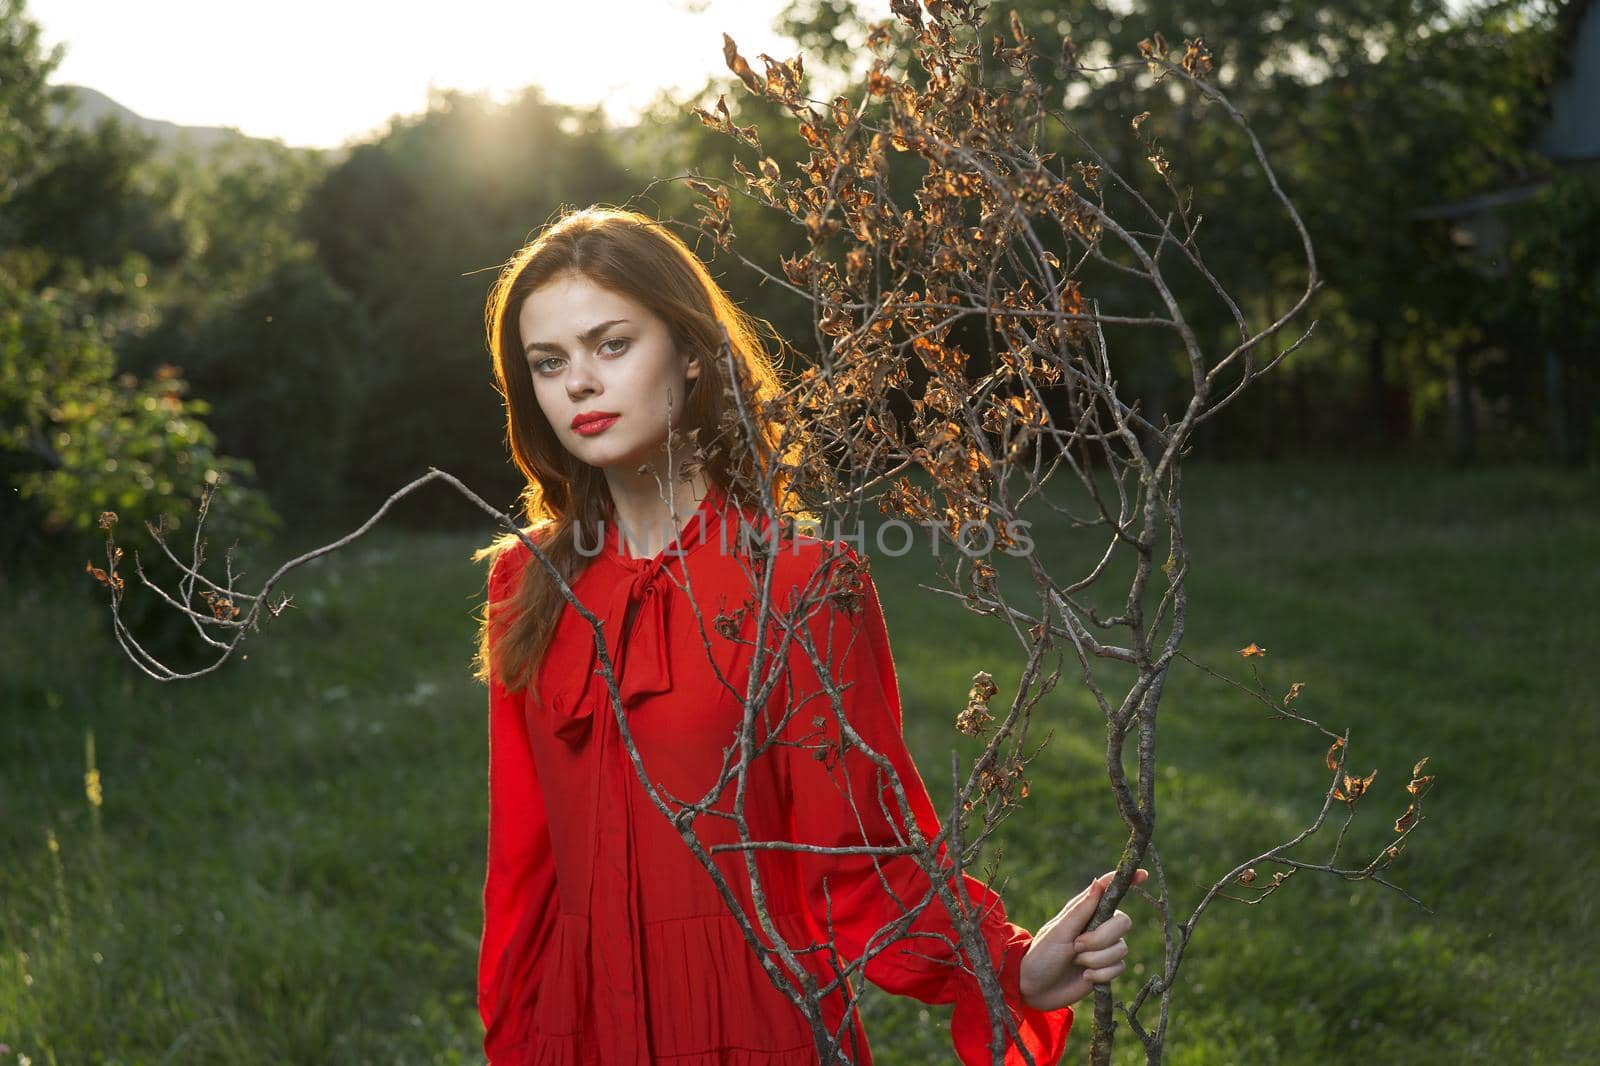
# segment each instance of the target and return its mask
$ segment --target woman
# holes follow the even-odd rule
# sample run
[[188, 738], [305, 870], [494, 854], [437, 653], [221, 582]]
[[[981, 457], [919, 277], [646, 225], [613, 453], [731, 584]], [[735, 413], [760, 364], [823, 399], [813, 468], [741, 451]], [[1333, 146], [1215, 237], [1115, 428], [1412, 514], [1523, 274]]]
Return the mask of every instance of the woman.
[[[520, 539], [507, 535], [477, 554], [493, 556], [477, 666], [490, 691], [489, 831], [479, 983], [486, 1051], [494, 1066], [533, 1063], [799, 1064], [819, 1061], [815, 1033], [768, 973], [801, 986], [772, 953], [765, 968], [730, 904], [756, 928], [757, 891], [776, 931], [822, 990], [841, 966], [866, 954], [869, 939], [928, 895], [929, 877], [909, 857], [740, 848], [739, 813], [749, 839], [836, 847], [893, 846], [910, 837], [892, 792], [857, 745], [841, 746], [840, 716], [897, 770], [918, 830], [931, 839], [940, 823], [904, 743], [896, 678], [877, 592], [858, 555], [835, 542], [792, 536], [773, 552], [769, 603], [781, 640], [757, 639], [746, 530], [794, 507], [788, 483], [774, 477], [769, 501], [753, 498], [755, 464], [776, 453], [779, 427], [766, 404], [782, 390], [752, 320], [735, 307], [688, 248], [664, 227], [635, 212], [596, 208], [567, 213], [510, 260], [489, 297], [486, 324], [513, 457], [528, 481], [522, 502], [530, 532], [582, 605], [599, 620], [629, 735], [620, 729], [591, 628]], [[1110, 876], [1099, 877], [1035, 936], [1007, 921], [998, 896], [966, 874], [948, 881], [984, 914], [981, 929], [1020, 1038], [1038, 1064], [1059, 1061], [1076, 1001], [1123, 970], [1125, 914], [1082, 933]], [[949, 913], [936, 899], [864, 966], [865, 977], [889, 991], [952, 1006], [951, 1037], [963, 1063], [989, 1062], [990, 1021], [970, 959], [955, 959]], [[772, 682], [751, 731], [760, 752], [743, 777], [730, 773], [758, 646]], [[862, 1025], [838, 986], [823, 996], [823, 1019], [855, 1063], [871, 1062]], [[736, 394], [757, 425], [731, 446], [718, 445]], [[682, 834], [664, 813], [706, 799]], [[716, 865], [724, 890], [695, 856], [696, 847]]]

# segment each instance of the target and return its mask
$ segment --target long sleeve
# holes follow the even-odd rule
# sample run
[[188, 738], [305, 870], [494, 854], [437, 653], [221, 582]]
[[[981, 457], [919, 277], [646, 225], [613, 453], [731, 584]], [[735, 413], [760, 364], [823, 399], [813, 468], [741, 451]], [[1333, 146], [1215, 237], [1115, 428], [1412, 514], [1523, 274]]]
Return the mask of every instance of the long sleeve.
[[[488, 791], [489, 809], [483, 927], [478, 968], [478, 1005], [485, 1027], [485, 1050], [492, 1062], [506, 1030], [519, 1024], [508, 1016], [515, 1007], [519, 986], [537, 973], [542, 960], [505, 957], [514, 937], [520, 949], [531, 949], [534, 939], [516, 934], [529, 921], [542, 926], [556, 907], [556, 886], [546, 806], [532, 755], [521, 694], [512, 695], [498, 679], [490, 677], [488, 707]], [[514, 547], [496, 558], [489, 581], [491, 607], [511, 593], [513, 564], [527, 552]], [[491, 641], [499, 635], [491, 620]]]
[[[875, 764], [855, 747], [838, 754], [841, 733], [835, 709], [807, 652], [792, 640], [783, 656], [785, 675], [774, 694], [795, 712], [782, 733], [791, 742], [784, 746], [795, 842], [836, 847], [910, 843], [891, 783]], [[905, 744], [897, 680], [876, 587], [847, 545], [831, 566], [838, 595], [824, 595], [794, 631], [808, 636], [840, 693], [840, 709], [859, 737], [894, 766], [923, 839], [936, 837], [941, 823]], [[967, 1066], [992, 1063], [989, 1013], [971, 966], [954, 958], [959, 939], [943, 903], [935, 896], [901, 938], [867, 962], [864, 975], [882, 989], [930, 1003], [952, 1004], [951, 1036], [958, 1059]], [[842, 958], [856, 961], [879, 931], [923, 899], [932, 883], [910, 856], [831, 855], [797, 852], [807, 903], [824, 937], [831, 936]], [[1025, 1005], [1020, 989], [1020, 964], [1033, 936], [1008, 921], [999, 895], [966, 873], [947, 882], [959, 902], [982, 913], [981, 929], [1007, 1005], [1035, 1064], [1055, 1064], [1062, 1057], [1073, 1016], [1071, 1007], [1041, 1012]], [[1004, 1063], [1025, 1061], [1008, 1036]], [[819, 578], [813, 589], [830, 587]], [[834, 751], [819, 759], [828, 743]], [[951, 870], [942, 847], [941, 862]]]

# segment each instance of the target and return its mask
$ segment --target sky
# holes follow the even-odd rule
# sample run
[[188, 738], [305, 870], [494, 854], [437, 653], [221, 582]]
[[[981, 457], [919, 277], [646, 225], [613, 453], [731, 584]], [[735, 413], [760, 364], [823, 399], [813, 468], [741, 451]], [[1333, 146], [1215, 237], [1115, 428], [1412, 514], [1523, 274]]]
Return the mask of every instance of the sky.
[[790, 59], [796, 47], [770, 28], [786, 0], [460, 0], [432, 5], [428, 18], [413, 18], [405, 5], [364, 0], [278, 0], [266, 5], [210, 0], [143, 0], [139, 3], [97, 3], [84, 0], [27, 0], [26, 16], [41, 26], [44, 51], [63, 43], [66, 53], [49, 80], [95, 88], [143, 117], [190, 125], [236, 127], [247, 135], [276, 138], [291, 146], [329, 147], [379, 134], [391, 116], [425, 111], [431, 86], [486, 93], [503, 102], [528, 84], [538, 84], [553, 100], [583, 105], [598, 103], [616, 120], [628, 121], [663, 87], [695, 90], [713, 73], [725, 73], [721, 35], [726, 30], [759, 72], [758, 52]]

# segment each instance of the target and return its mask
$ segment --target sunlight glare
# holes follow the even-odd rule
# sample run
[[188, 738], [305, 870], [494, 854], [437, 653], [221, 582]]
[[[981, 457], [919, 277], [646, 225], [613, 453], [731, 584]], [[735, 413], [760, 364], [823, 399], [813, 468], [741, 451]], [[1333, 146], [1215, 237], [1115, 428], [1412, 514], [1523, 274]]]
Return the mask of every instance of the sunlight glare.
[[728, 31], [753, 64], [760, 51], [788, 59], [795, 47], [771, 28], [787, 0], [599, 0], [589, 3], [463, 1], [434, 7], [422, 18], [387, 3], [285, 1], [267, 8], [189, 0], [155, 0], [137, 5], [93, 5], [74, 0], [30, 0], [27, 16], [41, 25], [44, 49], [62, 42], [66, 52], [51, 81], [93, 87], [145, 117], [198, 126], [233, 126], [252, 136], [275, 137], [290, 145], [328, 147], [381, 132], [392, 116], [423, 111], [434, 88], [487, 93], [492, 101], [505, 102], [531, 83], [541, 86], [552, 100], [582, 106], [600, 104], [614, 121], [631, 121], [663, 88], [691, 92], [712, 75], [725, 74], [721, 34]]

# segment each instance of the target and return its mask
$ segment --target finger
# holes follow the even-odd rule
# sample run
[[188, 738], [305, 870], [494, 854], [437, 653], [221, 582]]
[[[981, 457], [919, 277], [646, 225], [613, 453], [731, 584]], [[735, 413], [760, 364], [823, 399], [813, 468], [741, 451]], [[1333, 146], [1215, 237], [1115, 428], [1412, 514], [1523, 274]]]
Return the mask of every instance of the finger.
[[1115, 875], [1114, 871], [1096, 878], [1069, 904], [1068, 910], [1075, 912], [1086, 922]]
[[[1116, 871], [1112, 870], [1100, 876], [1091, 884], [1091, 888], [1098, 886], [1098, 890], [1105, 890], [1115, 878]], [[1140, 884], [1147, 880], [1149, 875], [1147, 869], [1137, 867], [1129, 884]]]
[[1119, 941], [1109, 947], [1093, 951], [1078, 953], [1073, 960], [1073, 964], [1089, 969], [1098, 969], [1107, 967], [1124, 959], [1128, 953], [1128, 947], [1125, 941]]
[[1125, 935], [1131, 927], [1131, 919], [1125, 912], [1118, 910], [1106, 921], [1093, 929], [1082, 932], [1074, 940], [1074, 951], [1089, 951], [1104, 948], [1114, 943]]
[[1125, 962], [1119, 962], [1107, 968], [1087, 970], [1083, 972], [1084, 979], [1094, 983], [1107, 983], [1123, 972], [1125, 968]]
[[1096, 878], [1077, 894], [1064, 904], [1053, 920], [1077, 919], [1081, 922], [1086, 922], [1089, 914], [1097, 903], [1103, 889], [1103, 878]]
[[[1115, 878], [1117, 870], [1113, 869], [1095, 878], [1079, 893], [1065, 904], [1057, 914], [1057, 919], [1091, 910], [1097, 905], [1100, 897]], [[1134, 883], [1142, 882], [1148, 875], [1148, 871], [1140, 868], [1135, 871]], [[1084, 921], [1088, 921], [1085, 914]]]

